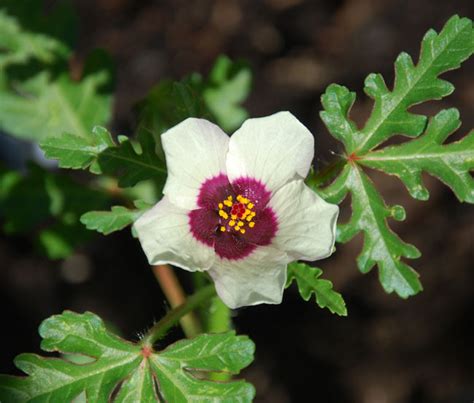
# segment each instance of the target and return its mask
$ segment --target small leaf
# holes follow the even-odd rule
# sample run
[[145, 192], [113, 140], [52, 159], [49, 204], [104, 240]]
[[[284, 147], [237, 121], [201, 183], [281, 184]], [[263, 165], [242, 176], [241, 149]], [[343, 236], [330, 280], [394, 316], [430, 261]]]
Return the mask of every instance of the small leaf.
[[113, 206], [111, 211], [92, 211], [82, 215], [80, 221], [90, 230], [96, 230], [102, 234], [107, 235], [113, 232], [118, 231], [132, 224], [146, 209], [137, 209], [131, 210], [121, 206]]
[[89, 167], [96, 173], [100, 173], [100, 169], [94, 164], [99, 154], [108, 148], [115, 146], [110, 134], [105, 128], [97, 126], [92, 129], [92, 135], [86, 138], [77, 136], [73, 134], [65, 133], [56, 137], [49, 137], [42, 141], [41, 146], [45, 153], [46, 158], [58, 160], [60, 167], [64, 168], [81, 169], [85, 169]]
[[308, 301], [314, 292], [317, 304], [322, 308], [328, 308], [333, 313], [335, 313], [341, 316], [347, 316], [347, 310], [342, 295], [332, 289], [333, 284], [328, 280], [318, 278], [324, 273], [321, 269], [312, 267], [302, 263], [295, 263], [288, 265], [288, 277], [286, 287], [289, 287], [294, 280], [296, 280], [301, 297], [306, 301]]
[[156, 152], [156, 145], [154, 137], [149, 132], [141, 131], [135, 141], [128, 138], [123, 138], [118, 146], [114, 147], [110, 147], [102, 152], [98, 156], [97, 163], [103, 173], [109, 175], [119, 177], [119, 187], [128, 187], [136, 185], [140, 181], [152, 179], [161, 186], [164, 184], [166, 177], [166, 168], [165, 161], [158, 156]]
[[205, 101], [208, 107], [215, 117], [219, 126], [228, 131], [232, 131], [238, 128], [248, 116], [247, 112], [241, 105], [249, 95], [251, 88], [252, 75], [249, 67], [242, 63], [235, 63], [225, 56], [220, 56], [215, 63], [204, 86], [203, 95]]
[[[137, 344], [125, 341], [109, 331], [99, 317], [89, 312], [82, 314], [66, 311], [44, 321], [40, 327], [40, 334], [43, 339], [40, 347], [46, 351], [56, 351], [69, 354], [79, 354], [94, 358], [80, 364], [63, 359], [42, 357], [32, 354], [21, 354], [15, 360], [15, 365], [29, 376], [23, 377], [0, 375], [0, 400], [4, 403], [20, 403], [30, 401], [67, 402], [81, 396], [90, 402], [105, 403], [110, 401], [119, 402], [159, 402], [156, 388], [165, 401], [181, 402], [204, 401], [251, 402], [255, 392], [253, 386], [241, 380], [223, 383], [217, 383], [202, 379], [203, 371], [225, 371], [236, 374], [253, 360], [254, 345], [246, 336], [236, 336], [233, 332], [209, 335], [204, 334], [190, 340], [181, 340], [159, 353]], [[194, 376], [197, 372], [201, 373], [200, 377]]]
[[166, 170], [164, 161], [158, 157], [155, 151], [156, 144], [152, 134], [145, 131], [140, 132], [135, 142], [125, 136], [121, 136], [119, 144], [115, 144], [109, 132], [105, 128], [97, 126], [93, 129], [90, 137], [85, 139], [69, 134], [45, 139], [40, 145], [44, 151], [47, 158], [58, 159], [60, 167], [78, 169], [88, 169], [93, 173], [101, 173], [119, 177], [119, 186], [124, 187], [134, 186], [142, 180], [152, 179], [158, 183], [163, 184], [166, 177]]
[[414, 198], [424, 200], [429, 196], [427, 189], [423, 186], [421, 174], [424, 171], [438, 178], [453, 190], [459, 200], [474, 203], [474, 181], [470, 173], [474, 168], [474, 131], [455, 143], [443, 144], [448, 137], [460, 126], [459, 113], [456, 109], [442, 110], [431, 119], [423, 135], [416, 139], [403, 144], [384, 148], [379, 151], [373, 152], [362, 158], [359, 162], [364, 165], [377, 169], [400, 178]]
[[389, 227], [387, 221], [389, 217], [401, 219], [405, 216], [403, 208], [399, 205], [392, 209], [386, 205], [381, 196], [368, 176], [356, 164], [348, 164], [338, 178], [327, 188], [318, 193], [329, 202], [340, 204], [349, 191], [352, 199], [352, 216], [349, 222], [338, 226], [337, 241], [344, 243], [349, 241], [362, 230], [364, 237], [363, 250], [356, 260], [361, 272], [368, 273], [376, 263], [379, 269], [379, 279], [386, 292], [390, 293], [394, 291], [403, 299], [416, 294], [423, 289], [416, 272], [402, 261], [401, 257], [412, 259], [418, 258], [421, 254], [415, 247], [402, 241]]
[[0, 71], [11, 64], [19, 64], [24, 63], [34, 58], [44, 63], [52, 62], [58, 55], [66, 56], [68, 53], [67, 47], [57, 40], [44, 34], [30, 32], [22, 28], [16, 18], [7, 14], [4, 10], [0, 10]]

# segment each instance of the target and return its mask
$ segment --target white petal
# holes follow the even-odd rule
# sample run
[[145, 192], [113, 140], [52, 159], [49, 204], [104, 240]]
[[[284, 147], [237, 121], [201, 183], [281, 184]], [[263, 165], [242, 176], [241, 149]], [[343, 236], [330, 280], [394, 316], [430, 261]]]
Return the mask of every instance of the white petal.
[[306, 177], [314, 155], [314, 138], [307, 128], [301, 123], [289, 112], [280, 112], [267, 117], [246, 120], [241, 127], [232, 135], [229, 145], [229, 152], [227, 158], [227, 170], [229, 178], [232, 181], [240, 177], [250, 177], [261, 180], [273, 193], [292, 179]]
[[169, 197], [172, 203], [184, 208], [191, 209], [197, 208], [197, 198], [202, 183], [206, 180], [226, 172], [225, 160], [228, 149], [229, 137], [216, 125], [204, 119], [188, 118], [169, 130], [161, 136], [162, 142], [166, 157], [168, 176], [163, 193]]
[[329, 204], [304, 184], [303, 180], [298, 180], [289, 183], [276, 192], [269, 203], [276, 214], [278, 221], [278, 230], [272, 244], [278, 248], [285, 251], [296, 260], [300, 259], [312, 261], [324, 258], [331, 254], [334, 246], [336, 231], [336, 225], [339, 209], [337, 205]]
[[203, 244], [194, 238], [190, 231], [189, 224], [188, 211], [180, 208], [172, 204], [166, 196], [151, 209], [145, 213], [135, 222], [134, 227], [137, 233], [142, 247], [151, 265], [164, 264], [169, 263], [189, 271], [206, 270], [213, 264], [215, 257], [215, 253], [213, 248]]
[[215, 263], [211, 268], [209, 272], [215, 283], [217, 292], [219, 296], [227, 306], [233, 309], [243, 306], [250, 306], [264, 303], [269, 304], [281, 304], [284, 287], [286, 282], [288, 255], [271, 247], [259, 247], [246, 258], [235, 260], [221, 259], [217, 257]]

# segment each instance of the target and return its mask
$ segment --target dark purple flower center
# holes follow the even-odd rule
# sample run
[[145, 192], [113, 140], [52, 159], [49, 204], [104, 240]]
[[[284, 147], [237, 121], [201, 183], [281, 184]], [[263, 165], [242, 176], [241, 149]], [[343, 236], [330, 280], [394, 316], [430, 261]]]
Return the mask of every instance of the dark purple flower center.
[[198, 204], [200, 208], [189, 213], [189, 221], [191, 232], [197, 240], [209, 246], [213, 246], [219, 257], [229, 259], [240, 259], [246, 257], [259, 246], [269, 245], [277, 230], [277, 219], [272, 209], [267, 206], [271, 194], [261, 182], [252, 178], [240, 178], [230, 184], [226, 175], [221, 174], [206, 181], [202, 184], [198, 198]]

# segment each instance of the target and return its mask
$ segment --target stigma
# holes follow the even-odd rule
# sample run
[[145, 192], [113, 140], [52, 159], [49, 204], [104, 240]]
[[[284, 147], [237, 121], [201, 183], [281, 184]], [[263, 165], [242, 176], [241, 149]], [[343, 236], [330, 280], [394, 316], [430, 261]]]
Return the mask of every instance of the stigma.
[[249, 229], [254, 228], [255, 224], [254, 219], [256, 215], [256, 211], [253, 211], [254, 205], [249, 199], [239, 194], [235, 199], [230, 195], [225, 199], [218, 203], [218, 213], [220, 220], [219, 228], [220, 232], [231, 232], [245, 234], [248, 227]]

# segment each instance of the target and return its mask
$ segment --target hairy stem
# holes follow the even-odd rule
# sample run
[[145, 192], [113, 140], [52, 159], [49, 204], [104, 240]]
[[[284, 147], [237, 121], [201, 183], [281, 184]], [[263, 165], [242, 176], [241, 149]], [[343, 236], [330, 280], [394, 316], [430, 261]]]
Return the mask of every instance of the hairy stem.
[[[169, 265], [157, 265], [152, 267], [153, 272], [170, 304], [173, 309], [180, 306], [186, 302], [186, 296], [175, 274]], [[190, 338], [202, 333], [202, 326], [197, 316], [192, 311], [186, 315], [180, 318], [180, 323], [184, 333], [185, 333], [186, 337]]]
[[192, 295], [187, 298], [185, 302], [170, 311], [148, 331], [142, 341], [142, 345], [151, 347], [154, 343], [165, 335], [167, 331], [186, 315], [211, 298], [216, 295], [214, 284], [211, 284], [203, 288], [202, 288]]

